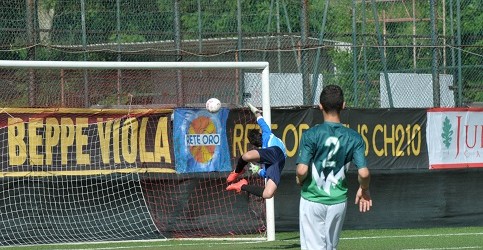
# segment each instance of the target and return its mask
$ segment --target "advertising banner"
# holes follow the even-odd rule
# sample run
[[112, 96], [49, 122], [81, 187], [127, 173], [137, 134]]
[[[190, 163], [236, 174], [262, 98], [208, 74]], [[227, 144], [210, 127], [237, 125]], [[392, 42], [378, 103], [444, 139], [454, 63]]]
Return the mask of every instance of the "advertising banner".
[[134, 110], [112, 109], [108, 110], [94, 109], [22, 109], [3, 109], [0, 115], [0, 129], [1, 141], [0, 154], [1, 166], [3, 174], [25, 172], [34, 171], [40, 174], [107, 174], [128, 169], [141, 168], [172, 169], [171, 134], [170, 109], [140, 109]]
[[473, 108], [436, 108], [428, 110], [427, 136], [427, 140], [429, 155], [429, 169], [469, 168], [478, 168], [483, 167], [483, 109]]
[[180, 173], [224, 171], [231, 171], [231, 165], [227, 139], [226, 126], [229, 110], [224, 107], [215, 113], [211, 113], [204, 109], [175, 109], [174, 114], [174, 147], [176, 162], [176, 171]]
[[380, 170], [393, 170], [421, 169], [427, 170], [428, 162], [428, 154], [426, 144], [426, 109], [407, 109], [349, 109], [342, 112], [342, 123], [360, 133], [366, 145], [366, 156], [370, 168]]
[[[426, 122], [426, 109], [346, 109], [341, 112], [341, 121], [344, 125], [353, 129], [361, 134], [366, 145], [366, 155], [370, 169], [389, 170], [420, 169], [427, 169], [428, 163], [425, 126]], [[287, 150], [287, 158], [283, 172], [291, 172], [295, 171], [300, 139], [304, 131], [315, 125], [323, 122], [323, 117], [321, 112], [318, 108], [307, 107], [291, 109], [271, 109], [271, 125], [273, 133], [285, 142]], [[251, 114], [240, 114], [236, 112], [247, 112], [242, 110], [231, 110], [227, 126], [228, 132], [234, 133], [228, 138], [240, 138], [246, 130], [257, 126], [254, 119], [246, 124], [237, 124], [237, 117], [242, 116], [247, 117]], [[230, 143], [232, 147], [232, 155], [239, 156], [249, 148], [246, 144]]]
[[[3, 172], [46, 172], [61, 171], [64, 175], [71, 171], [78, 171], [71, 174], [92, 174], [107, 173], [129, 169], [143, 169], [156, 172], [182, 173], [231, 171], [239, 156], [253, 148], [246, 138], [248, 130], [259, 128], [254, 117], [248, 109], [222, 109], [215, 114], [202, 109], [182, 109], [171, 109], [106, 110], [94, 109], [5, 109], [0, 115], [0, 132], [2, 136], [0, 152]], [[429, 169], [427, 145], [431, 145], [431, 168], [453, 167], [459, 164], [470, 167], [478, 166], [480, 162], [482, 115], [481, 110], [453, 110], [449, 113], [432, 110], [428, 130], [432, 133], [426, 137], [426, 109], [347, 109], [342, 111], [342, 123], [360, 133], [366, 145], [366, 155], [370, 169], [390, 170]], [[309, 128], [323, 122], [322, 112], [314, 107], [271, 109], [271, 126], [273, 133], [286, 143], [287, 157], [284, 172], [294, 173], [301, 136]], [[427, 144], [425, 138], [431, 138]]]

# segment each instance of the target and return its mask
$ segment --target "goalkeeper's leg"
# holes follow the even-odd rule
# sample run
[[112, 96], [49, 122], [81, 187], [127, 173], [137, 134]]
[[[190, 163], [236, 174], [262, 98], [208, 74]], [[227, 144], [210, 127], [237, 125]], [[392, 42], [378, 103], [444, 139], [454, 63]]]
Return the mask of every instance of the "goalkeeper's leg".
[[268, 179], [266, 184], [265, 187], [256, 185], [249, 185], [247, 180], [243, 179], [235, 183], [234, 183], [230, 185], [225, 189], [229, 191], [234, 191], [238, 193], [242, 192], [240, 191], [245, 191], [259, 197], [261, 197], [265, 199], [268, 199], [273, 197], [277, 188], [277, 186], [273, 180], [269, 179]]
[[242, 158], [244, 157], [240, 157], [238, 160], [237, 164], [234, 171], [235, 173], [239, 173], [239, 174], [243, 172], [245, 167], [248, 163], [248, 161], [246, 161]]
[[241, 190], [248, 192], [259, 197], [261, 197], [265, 199], [269, 199], [273, 197], [277, 189], [277, 186], [273, 180], [269, 179], [268, 178], [265, 187], [261, 186], [249, 185], [245, 185], [241, 186]]
[[244, 167], [249, 163], [242, 158], [244, 157], [240, 157], [238, 160], [237, 164], [234, 171], [231, 172], [227, 178], [226, 182], [229, 183], [234, 182], [236, 179], [237, 181], [238, 176], [243, 174], [245, 171]]
[[229, 183], [233, 182], [237, 180], [238, 176], [243, 174], [245, 171], [245, 167], [248, 163], [249, 162], [254, 161], [258, 161], [260, 158], [259, 152], [256, 150], [250, 150], [244, 154], [239, 158], [236, 166], [234, 171], [232, 171], [228, 177], [226, 182]]

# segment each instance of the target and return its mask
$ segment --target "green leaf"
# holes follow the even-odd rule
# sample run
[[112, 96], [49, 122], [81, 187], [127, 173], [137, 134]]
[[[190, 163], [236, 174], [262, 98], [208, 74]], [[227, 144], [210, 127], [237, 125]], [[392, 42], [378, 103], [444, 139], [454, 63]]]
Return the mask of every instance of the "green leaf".
[[450, 121], [448, 117], [445, 117], [445, 119], [443, 123], [443, 131], [441, 135], [443, 139], [443, 143], [444, 143], [446, 148], [450, 148], [448, 147], [452, 144], [451, 143], [453, 132], [452, 128], [451, 130], [451, 125]]

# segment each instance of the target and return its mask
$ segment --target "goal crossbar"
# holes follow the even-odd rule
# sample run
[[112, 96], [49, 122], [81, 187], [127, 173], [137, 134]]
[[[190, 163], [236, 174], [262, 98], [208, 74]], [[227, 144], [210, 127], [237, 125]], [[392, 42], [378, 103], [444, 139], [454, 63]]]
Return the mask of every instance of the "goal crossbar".
[[37, 61], [15, 60], [0, 60], [0, 68], [43, 68], [82, 69], [212, 69], [216, 68], [221, 69], [264, 69], [269, 67], [269, 62], [118, 62], [96, 61]]

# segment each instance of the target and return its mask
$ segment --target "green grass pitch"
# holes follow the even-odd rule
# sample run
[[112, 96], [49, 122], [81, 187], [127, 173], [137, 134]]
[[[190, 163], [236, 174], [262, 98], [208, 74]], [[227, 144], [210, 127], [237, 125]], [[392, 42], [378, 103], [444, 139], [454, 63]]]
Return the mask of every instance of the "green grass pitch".
[[[343, 231], [338, 250], [387, 250], [392, 249], [405, 250], [409, 249], [418, 250], [465, 249], [483, 249], [483, 227], [458, 227], [454, 228], [399, 229], [357, 230], [347, 230]], [[0, 249], [20, 249], [25, 250], [29, 249], [42, 250], [120, 250], [129, 250], [140, 249], [144, 250], [163, 249], [169, 249], [180, 250], [193, 249], [197, 250], [204, 249], [216, 250], [261, 249], [300, 249], [299, 236], [298, 232], [280, 232], [276, 234], [276, 240], [271, 242], [264, 241], [220, 240], [177, 240], [155, 241], [144, 241], [93, 243], [45, 245], [14, 247], [0, 247]]]

